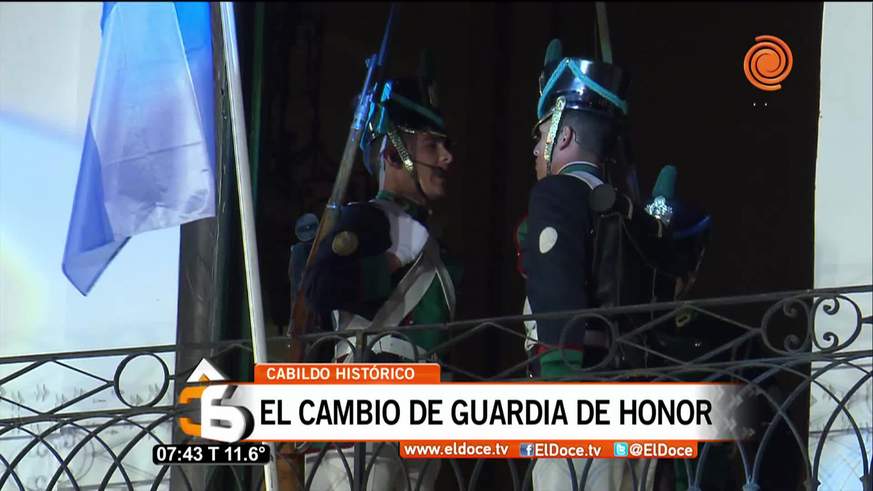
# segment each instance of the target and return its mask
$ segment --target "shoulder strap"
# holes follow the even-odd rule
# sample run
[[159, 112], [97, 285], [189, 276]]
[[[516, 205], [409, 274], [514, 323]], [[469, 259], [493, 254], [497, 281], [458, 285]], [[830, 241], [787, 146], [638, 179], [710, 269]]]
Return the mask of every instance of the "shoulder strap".
[[[445, 301], [449, 311], [449, 318], [454, 319], [456, 296], [454, 285], [450, 275], [442, 260], [437, 242], [430, 236], [422, 251], [425, 257], [419, 256], [413, 266], [407, 273], [404, 279], [414, 271], [419, 261], [423, 261], [425, 268], [434, 270], [442, 288]], [[381, 199], [374, 199], [369, 202], [382, 209], [389, 221], [395, 220], [398, 215], [404, 212], [400, 206], [393, 202]], [[412, 297], [406, 300], [408, 310], [401, 315], [397, 322], [382, 325], [395, 325], [407, 315], [415, 307], [430, 285], [429, 281], [419, 297], [417, 290], [411, 291]], [[409, 284], [405, 285], [402, 279], [394, 293], [407, 291]], [[380, 325], [377, 321], [378, 315], [374, 317], [373, 325]], [[413, 278], [408, 282], [417, 285]], [[391, 295], [389, 301], [396, 295]], [[427, 277], [431, 277], [429, 271]], [[389, 317], [394, 318], [396, 314]]]
[[593, 174], [585, 171], [577, 170], [575, 171], [569, 172], [563, 175], [571, 176], [580, 180], [586, 183], [592, 190], [604, 182], [599, 178]]
[[431, 238], [425, 246], [424, 251], [429, 257], [431, 262], [434, 266], [436, 274], [442, 288], [445, 301], [449, 311], [449, 319], [454, 321], [456, 299], [454, 285], [451, 277], [441, 257], [438, 245], [435, 240]]
[[408, 271], [398, 283], [395, 289], [372, 319], [371, 326], [381, 329], [390, 328], [396, 326], [414, 309], [431, 285], [436, 274], [436, 269], [424, 252], [433, 239], [429, 238], [427, 243]]
[[370, 326], [378, 328], [391, 328], [398, 325], [419, 303], [436, 278], [440, 283], [449, 312], [449, 318], [454, 319], [455, 299], [455, 292], [452, 280], [439, 254], [439, 249], [433, 237], [429, 238], [422, 251], [410, 269], [398, 283], [395, 289], [373, 318]]

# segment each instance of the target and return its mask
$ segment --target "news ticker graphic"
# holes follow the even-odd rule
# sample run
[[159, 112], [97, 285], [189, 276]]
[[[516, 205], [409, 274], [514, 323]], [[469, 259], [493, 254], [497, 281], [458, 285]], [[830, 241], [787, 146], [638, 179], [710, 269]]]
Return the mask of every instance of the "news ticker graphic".
[[400, 442], [400, 457], [410, 459], [445, 458], [469, 458], [473, 459], [502, 458], [602, 458], [608, 459], [621, 458], [635, 459], [639, 458], [688, 459], [697, 457], [698, 443], [689, 441], [552, 441], [528, 442], [513, 440], [499, 441], [408, 441]]
[[260, 443], [231, 443], [229, 444], [158, 444], [153, 447], [152, 457], [155, 465], [221, 464], [236, 465], [256, 465], [269, 463], [271, 459], [270, 448], [268, 444]]
[[199, 424], [186, 417], [178, 420], [183, 431], [189, 435], [222, 442], [251, 441], [340, 442], [377, 441], [446, 441], [449, 434], [453, 440], [502, 442], [508, 434], [522, 442], [598, 441], [691, 442], [741, 439], [738, 384], [708, 383], [575, 383], [571, 382], [441, 383], [439, 364], [257, 364], [254, 383], [230, 382], [204, 359], [188, 379], [189, 383], [210, 382], [210, 386], [187, 386], [180, 395], [180, 404], [190, 404], [199, 399]]
[[[407, 441], [399, 443], [399, 454], [404, 459], [417, 459], [446, 458], [452, 459], [585, 458], [604, 459], [629, 458], [689, 459], [697, 457], [698, 442], [678, 441], [581, 441], [524, 442], [515, 440], [493, 441], [465, 441]], [[271, 461], [269, 444], [240, 442], [236, 443], [198, 444], [158, 444], [153, 447], [152, 457], [154, 465], [263, 465]]]

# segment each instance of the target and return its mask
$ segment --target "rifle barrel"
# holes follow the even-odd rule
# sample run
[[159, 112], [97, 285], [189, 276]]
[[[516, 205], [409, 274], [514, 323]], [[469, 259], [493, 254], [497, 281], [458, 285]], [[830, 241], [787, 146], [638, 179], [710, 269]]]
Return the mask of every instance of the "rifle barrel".
[[289, 332], [291, 339], [290, 362], [300, 362], [303, 358], [302, 343], [296, 341], [306, 332], [311, 321], [311, 313], [305, 303], [302, 286], [322, 240], [334, 227], [339, 217], [340, 206], [344, 200], [363, 130], [364, 122], [372, 99], [377, 96], [383, 80], [391, 30], [393, 23], [396, 4], [392, 2], [386, 27], [378, 53], [370, 56], [366, 61], [367, 71], [345, 144], [336, 179], [327, 205], [320, 220], [318, 229], [301, 275], [301, 280], [296, 293]]

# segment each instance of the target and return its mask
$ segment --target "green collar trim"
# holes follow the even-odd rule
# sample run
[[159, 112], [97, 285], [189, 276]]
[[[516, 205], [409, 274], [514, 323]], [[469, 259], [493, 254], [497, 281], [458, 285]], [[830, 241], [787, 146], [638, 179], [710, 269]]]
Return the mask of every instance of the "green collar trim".
[[567, 163], [558, 173], [560, 175], [564, 175], [569, 174], [573, 172], [579, 171], [586, 172], [595, 176], [601, 179], [601, 170], [595, 165], [588, 162], [580, 162]]

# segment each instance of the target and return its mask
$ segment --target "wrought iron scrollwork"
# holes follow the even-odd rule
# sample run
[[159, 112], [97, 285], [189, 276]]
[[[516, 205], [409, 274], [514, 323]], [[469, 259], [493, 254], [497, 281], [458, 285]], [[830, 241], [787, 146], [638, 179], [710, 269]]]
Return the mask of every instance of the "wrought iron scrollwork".
[[[702, 443], [697, 460], [678, 461], [675, 472], [683, 477], [691, 490], [703, 490], [714, 460], [730, 456], [738, 488], [753, 490], [762, 487], [769, 457], [788, 442], [796, 453], [805, 488], [813, 491], [828, 475], [823, 471], [825, 450], [837, 441], [851, 453], [856, 477], [870, 482], [873, 466], [873, 416], [864, 401], [873, 396], [873, 348], [858, 344], [873, 327], [865, 323], [863, 308], [851, 297], [872, 292], [872, 286], [863, 286], [644, 305], [548, 314], [472, 320], [439, 325], [392, 327], [345, 333], [331, 332], [305, 335], [306, 361], [331, 361], [319, 358], [326, 347], [347, 346], [353, 360], [366, 361], [381, 338], [389, 336], [412, 342], [411, 331], [435, 330], [448, 335], [443, 342], [418, 355], [419, 362], [439, 359], [443, 373], [461, 381], [529, 381], [527, 360], [509, 360], [491, 375], [478, 374], [445, 354], [476, 336], [502, 337], [522, 345], [526, 339], [522, 322], [546, 318], [566, 319], [565, 337], [579, 328], [601, 331], [609, 340], [605, 357], [590, 365], [569, 367], [567, 381], [734, 381], [743, 384], [744, 399], [735, 403], [756, 405], [759, 417], [750, 434], [738, 434], [735, 443]], [[122, 486], [129, 489], [146, 484], [153, 490], [168, 485], [171, 467], [153, 465], [135, 451], [142, 445], [168, 441], [178, 415], [195, 410], [166, 399], [174, 384], [187, 379], [194, 367], [174, 373], [163, 358], [174, 353], [176, 345], [2, 358], [0, 375], [0, 488], [18, 490]], [[514, 490], [530, 490], [537, 460], [480, 460], [465, 468], [457, 459], [442, 460], [441, 471], [457, 490], [491, 489], [482, 476], [486, 468], [505, 476], [504, 485]], [[374, 461], [366, 452], [346, 453], [337, 445], [295, 444], [294, 452], [309, 452], [311, 464], [302, 476], [294, 475], [300, 486], [311, 484], [319, 463], [327, 456], [337, 456], [351, 481], [360, 473], [364, 481], [371, 477]], [[140, 381], [136, 392], [123, 392], [121, 381], [134, 360], [155, 360], [152, 379]], [[218, 358], [231, 355], [251, 359], [251, 346], [244, 340], [196, 346]], [[217, 468], [196, 479], [185, 466], [174, 468], [179, 488], [199, 490], [218, 477]], [[78, 386], [56, 389], [44, 369], [81, 376]], [[808, 394], [824, 412], [809, 426], [793, 414], [809, 406]], [[591, 466], [590, 460], [579, 468], [567, 461], [576, 489], [583, 489]], [[241, 469], [231, 467], [223, 480], [248, 490]], [[81, 359], [102, 359], [109, 370], [86, 370], [77, 365]], [[759, 323], [734, 313], [741, 309], [760, 311]], [[417, 488], [408, 468], [404, 467], [407, 488]], [[647, 464], [637, 478], [644, 479], [656, 470]], [[394, 449], [397, 443], [382, 443], [380, 449]], [[786, 377], [794, 381], [787, 385], [778, 382]], [[255, 481], [264, 479], [257, 467]], [[638, 362], [628, 363], [630, 352]]]

